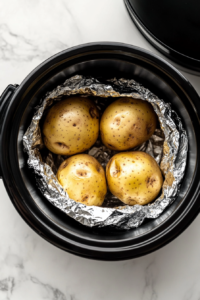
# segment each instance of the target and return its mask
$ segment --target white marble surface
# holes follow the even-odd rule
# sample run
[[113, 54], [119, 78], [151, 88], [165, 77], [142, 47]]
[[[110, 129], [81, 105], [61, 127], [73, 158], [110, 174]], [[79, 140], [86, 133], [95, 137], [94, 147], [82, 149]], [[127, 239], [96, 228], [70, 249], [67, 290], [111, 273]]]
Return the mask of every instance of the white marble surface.
[[[35, 233], [21, 218], [15, 210], [8, 197], [2, 182], [0, 180], [0, 198], [1, 202], [0, 217], [0, 300], [19, 300], [23, 299], [36, 300], [44, 299], [59, 300], [122, 300], [136, 299], [141, 300], [196, 300], [200, 299], [200, 261], [199, 257], [200, 249], [200, 217], [198, 217], [184, 233], [174, 241], [160, 250], [141, 258], [123, 262], [102, 262], [86, 260], [61, 251], [48, 243]], [[9, 83], [20, 83], [27, 74], [41, 62], [53, 54], [71, 46], [83, 43], [97, 41], [119, 41], [139, 46], [156, 52], [140, 34], [130, 19], [122, 0], [0, 0], [0, 94]], [[184, 73], [200, 94], [200, 78], [195, 76]]]

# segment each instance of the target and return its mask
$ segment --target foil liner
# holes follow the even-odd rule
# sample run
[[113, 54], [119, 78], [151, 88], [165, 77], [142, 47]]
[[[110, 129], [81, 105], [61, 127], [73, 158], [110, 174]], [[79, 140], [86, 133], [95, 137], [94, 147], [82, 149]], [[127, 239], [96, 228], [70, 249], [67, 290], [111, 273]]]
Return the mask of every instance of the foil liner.
[[[59, 209], [77, 221], [86, 226], [93, 227], [101, 227], [110, 226], [120, 229], [127, 229], [135, 228], [141, 225], [145, 219], [155, 219], [175, 200], [179, 190], [181, 181], [184, 175], [187, 160], [188, 142], [187, 134], [182, 125], [181, 120], [175, 111], [172, 110], [170, 104], [164, 102], [140, 84], [133, 80], [121, 79], [113, 79], [102, 82], [96, 79], [77, 75], [67, 79], [64, 83], [48, 93], [38, 106], [30, 125], [23, 137], [23, 142], [24, 148], [28, 155], [28, 165], [35, 173], [38, 187], [47, 200]], [[76, 202], [69, 197], [57, 180], [56, 175], [56, 170], [65, 157], [56, 156], [51, 153], [46, 154], [42, 154], [44, 145], [42, 139], [40, 128], [40, 121], [45, 113], [46, 109], [55, 102], [60, 100], [65, 96], [77, 95], [92, 96], [98, 107], [101, 113], [107, 105], [107, 101], [113, 97], [130, 97], [144, 100], [150, 102], [159, 119], [160, 129], [157, 129], [151, 139], [134, 150], [140, 150], [148, 153], [155, 158], [158, 163], [165, 178], [162, 189], [161, 195], [151, 204], [144, 206], [139, 205], [129, 206], [125, 205], [109, 192], [108, 193], [103, 207], [89, 206]], [[110, 158], [117, 152], [112, 151], [103, 146], [99, 138], [93, 147], [86, 152], [96, 158], [105, 167]]]

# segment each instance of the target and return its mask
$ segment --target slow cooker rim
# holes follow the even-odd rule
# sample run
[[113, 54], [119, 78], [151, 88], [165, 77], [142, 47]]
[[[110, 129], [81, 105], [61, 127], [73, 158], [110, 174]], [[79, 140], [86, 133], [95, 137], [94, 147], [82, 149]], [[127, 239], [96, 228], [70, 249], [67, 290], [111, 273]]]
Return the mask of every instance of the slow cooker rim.
[[[66, 50], [59, 53], [52, 57], [48, 59], [31, 72], [24, 80], [21, 84], [16, 93], [11, 101], [11, 102], [7, 111], [5, 121], [7, 118], [9, 110], [10, 112], [10, 108], [13, 104], [15, 98], [16, 99], [20, 92], [20, 90], [23, 90], [23, 88], [27, 81], [29, 81], [33, 74], [34, 74], [39, 71], [40, 71], [41, 68], [47, 64], [45, 63], [52, 61], [59, 56], [60, 58], [59, 54], [63, 55], [63, 54], [75, 51], [81, 48], [81, 52], [82, 51], [84, 47], [89, 48], [94, 46], [98, 48], [99, 47], [103, 46], [108, 47], [111, 45], [111, 47], [120, 47], [121, 45], [121, 43], [91, 43], [93, 44], [88, 44], [75, 47]], [[163, 61], [164, 64], [166, 64], [166, 62], [155, 55], [145, 50], [141, 49], [137, 47], [130, 46], [125, 44], [122, 44], [122, 48], [127, 48], [135, 50], [139, 50], [143, 53], [140, 54], [144, 54], [144, 52], [147, 52], [148, 55], [155, 57], [160, 61], [160, 60]], [[176, 73], [184, 79], [190, 87], [190, 89], [192, 88], [193, 93], [199, 98], [192, 86], [189, 83], [182, 75], [182, 74], [172, 67]], [[7, 122], [4, 122], [3, 127], [3, 131], [1, 132], [4, 132], [5, 124]], [[8, 187], [7, 190], [7, 192], [8, 190], [10, 195], [10, 191]], [[170, 64], [167, 63], [169, 66], [171, 68]], [[11, 199], [12, 201], [12, 196]]]

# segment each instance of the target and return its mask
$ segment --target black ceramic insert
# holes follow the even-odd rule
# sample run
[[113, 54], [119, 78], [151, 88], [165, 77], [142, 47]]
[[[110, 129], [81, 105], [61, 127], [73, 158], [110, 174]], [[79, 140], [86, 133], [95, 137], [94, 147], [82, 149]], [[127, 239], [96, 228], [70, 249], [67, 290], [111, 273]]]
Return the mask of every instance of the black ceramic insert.
[[[42, 237], [59, 248], [80, 256], [102, 260], [119, 260], [133, 258], [147, 254], [163, 246], [175, 238], [192, 222], [199, 212], [200, 204], [199, 198], [200, 154], [200, 141], [198, 137], [200, 130], [198, 114], [200, 114], [200, 99], [191, 84], [172, 66], [165, 61], [145, 50], [125, 44], [117, 43], [106, 43], [102, 42], [82, 45], [68, 49], [53, 56], [40, 65], [30, 73], [18, 87], [10, 85], [1, 96], [0, 101], [0, 173], [10, 198], [13, 204], [23, 219]], [[45, 93], [75, 74], [81, 74], [104, 78], [117, 77], [132, 78], [140, 82], [146, 87], [172, 105], [181, 117], [189, 137], [189, 148], [186, 172], [179, 195], [174, 203], [157, 219], [145, 223], [139, 228], [127, 231], [118, 231], [111, 228], [98, 229], [85, 227], [63, 213], [49, 203], [37, 188], [34, 175], [26, 166], [27, 155], [23, 152], [22, 137], [29, 124], [34, 112], [34, 108]]]

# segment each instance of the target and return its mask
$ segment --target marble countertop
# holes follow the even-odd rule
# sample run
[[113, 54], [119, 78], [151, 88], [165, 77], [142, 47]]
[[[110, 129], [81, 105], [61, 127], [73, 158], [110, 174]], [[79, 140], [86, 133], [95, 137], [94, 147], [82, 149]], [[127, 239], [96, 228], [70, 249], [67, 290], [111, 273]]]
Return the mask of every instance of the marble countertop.
[[[143, 300], [196, 300], [200, 299], [200, 262], [199, 258], [200, 248], [200, 217], [196, 218], [192, 224], [182, 235], [165, 247], [147, 256], [132, 260], [119, 262], [103, 262], [93, 261], [71, 255], [49, 244], [34, 232], [20, 217], [11, 203], [1, 180], [0, 183], [0, 197], [1, 201], [0, 220], [0, 300], [19, 300], [23, 299], [34, 300], [48, 299], [55, 300], [101, 300], [105, 299], [114, 300], [128, 300], [132, 299]], [[0, 1], [0, 94], [8, 84], [19, 84], [30, 71], [40, 63], [50, 56], [64, 49], [82, 43], [98, 41], [117, 41], [139, 46], [154, 52], [157, 52], [140, 34], [131, 20], [125, 8], [123, 0], [21, 0]], [[200, 77], [184, 73], [200, 95]]]

